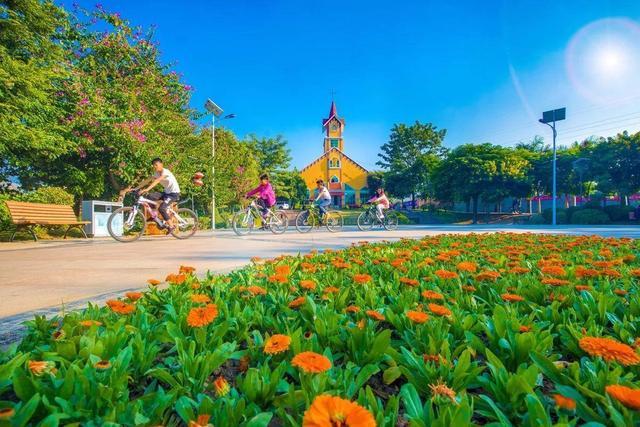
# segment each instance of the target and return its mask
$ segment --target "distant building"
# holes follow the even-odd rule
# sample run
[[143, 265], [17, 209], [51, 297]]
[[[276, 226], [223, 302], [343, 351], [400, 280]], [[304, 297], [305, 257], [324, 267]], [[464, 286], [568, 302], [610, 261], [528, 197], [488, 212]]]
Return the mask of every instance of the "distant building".
[[325, 134], [323, 145], [323, 154], [300, 171], [301, 175], [306, 184], [311, 196], [316, 189], [316, 181], [321, 178], [327, 185], [332, 196], [334, 206], [341, 207], [360, 204], [368, 198], [369, 192], [367, 185], [368, 171], [362, 166], [345, 154], [343, 134], [345, 123], [344, 119], [338, 116], [335, 102], [332, 101], [328, 118], [322, 120], [322, 127]]

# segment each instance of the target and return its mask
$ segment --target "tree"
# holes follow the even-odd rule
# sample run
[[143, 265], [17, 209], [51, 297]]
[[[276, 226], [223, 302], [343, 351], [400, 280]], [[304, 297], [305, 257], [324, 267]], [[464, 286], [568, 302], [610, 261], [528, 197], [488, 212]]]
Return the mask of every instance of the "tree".
[[517, 182], [525, 179], [530, 163], [515, 150], [487, 143], [477, 145], [469, 144], [462, 145], [449, 152], [445, 159], [439, 164], [434, 174], [434, 186], [436, 194], [441, 200], [472, 200], [473, 222], [477, 222], [478, 207], [480, 196], [487, 200], [502, 198], [514, 191], [522, 191]]
[[290, 150], [287, 145], [287, 142], [281, 134], [273, 138], [268, 138], [264, 137], [260, 138], [253, 134], [248, 137], [247, 143], [252, 147], [257, 158], [259, 167], [262, 173], [267, 173], [272, 174], [283, 170], [288, 169], [291, 161]]
[[412, 125], [396, 124], [392, 129], [389, 141], [382, 146], [379, 154], [380, 160], [376, 163], [385, 170], [386, 185], [390, 192], [399, 197], [411, 196], [413, 201], [417, 195], [426, 192], [431, 175], [440, 158], [446, 153], [446, 149], [442, 146], [446, 133], [445, 129], [438, 130], [432, 123], [423, 124], [417, 121]]
[[367, 176], [367, 185], [368, 189], [372, 192], [379, 188], [385, 188], [385, 179], [384, 181], [385, 173], [382, 171], [371, 171]]
[[[12, 1], [0, 3], [0, 182], [8, 175], [18, 175], [26, 177], [24, 172], [32, 168], [34, 154], [48, 161], [54, 160], [70, 150], [72, 143], [67, 139], [62, 121], [67, 112], [57, 93], [61, 90], [63, 82], [69, 78], [70, 66], [67, 53], [60, 42], [69, 31], [70, 23], [64, 10], [49, 1]], [[25, 178], [22, 184], [28, 187], [30, 183]]]
[[277, 173], [277, 182], [274, 183], [274, 188], [277, 198], [289, 200], [292, 205], [301, 204], [305, 202], [308, 198], [308, 189], [298, 170], [294, 168], [292, 171], [285, 171]]

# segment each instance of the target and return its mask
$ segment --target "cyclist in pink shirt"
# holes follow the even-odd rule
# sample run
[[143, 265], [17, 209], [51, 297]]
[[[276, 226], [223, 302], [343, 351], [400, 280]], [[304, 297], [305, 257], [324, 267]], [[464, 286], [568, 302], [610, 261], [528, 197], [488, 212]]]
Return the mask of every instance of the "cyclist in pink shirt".
[[256, 202], [261, 211], [263, 218], [265, 218], [268, 213], [269, 209], [275, 204], [276, 198], [274, 190], [272, 186], [269, 181], [269, 178], [267, 174], [262, 174], [260, 177], [260, 185], [252, 190], [246, 194], [247, 199], [248, 198], [254, 195], [258, 195]]
[[383, 188], [378, 188], [375, 193], [368, 201], [368, 203], [374, 203], [376, 206], [377, 215], [380, 220], [384, 220], [384, 215], [383, 211], [389, 208], [390, 203], [385, 193]]

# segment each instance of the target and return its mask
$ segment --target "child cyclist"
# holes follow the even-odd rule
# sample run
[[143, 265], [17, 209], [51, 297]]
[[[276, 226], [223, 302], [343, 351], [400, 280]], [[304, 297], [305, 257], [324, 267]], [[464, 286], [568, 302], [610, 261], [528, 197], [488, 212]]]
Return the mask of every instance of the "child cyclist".
[[324, 181], [320, 179], [316, 181], [318, 192], [318, 194], [313, 203], [319, 208], [322, 219], [327, 212], [326, 208], [331, 205], [332, 199], [330, 194], [328, 190], [324, 184]]
[[254, 195], [258, 195], [256, 203], [260, 209], [263, 219], [266, 219], [268, 213], [270, 208], [275, 204], [276, 198], [274, 190], [272, 186], [269, 181], [269, 178], [267, 174], [262, 174], [260, 177], [260, 184], [255, 188], [245, 195], [248, 198]]
[[382, 221], [384, 219], [384, 215], [383, 210], [389, 209], [390, 203], [385, 193], [383, 188], [378, 188], [375, 193], [368, 201], [368, 203], [374, 203], [376, 206], [376, 208], [378, 219]]

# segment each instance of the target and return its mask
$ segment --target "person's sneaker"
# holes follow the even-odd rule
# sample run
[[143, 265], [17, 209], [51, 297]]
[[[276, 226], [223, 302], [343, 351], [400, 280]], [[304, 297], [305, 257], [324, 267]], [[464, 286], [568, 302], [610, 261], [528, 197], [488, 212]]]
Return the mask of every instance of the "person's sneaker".
[[170, 234], [174, 232], [172, 231], [174, 231], [176, 227], [171, 225], [166, 227], [167, 229], [167, 234]]
[[154, 221], [156, 224], [158, 228], [158, 229], [163, 230], [167, 228], [167, 226], [164, 221], [163, 221], [159, 219], [155, 219]]

